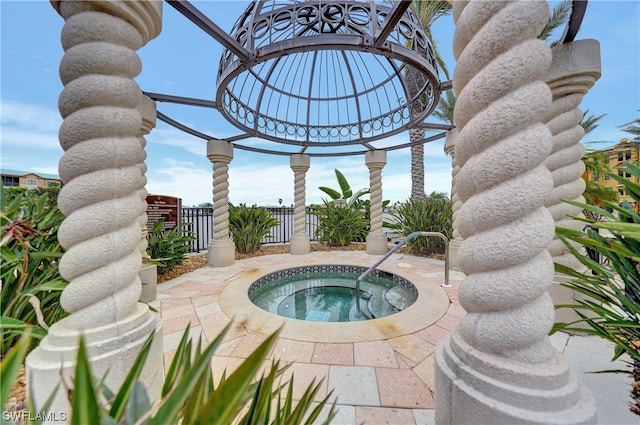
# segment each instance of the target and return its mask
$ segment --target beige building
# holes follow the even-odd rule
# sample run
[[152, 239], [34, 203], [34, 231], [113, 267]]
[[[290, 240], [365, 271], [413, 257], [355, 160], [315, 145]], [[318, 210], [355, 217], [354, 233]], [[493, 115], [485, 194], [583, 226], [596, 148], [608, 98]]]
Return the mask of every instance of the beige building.
[[29, 171], [2, 169], [0, 171], [2, 179], [2, 185], [5, 187], [17, 187], [36, 188], [41, 187], [62, 186], [62, 183], [58, 175], [41, 173], [36, 173]]
[[[637, 164], [640, 160], [640, 144], [624, 137], [618, 144], [600, 151], [606, 154], [607, 164], [612, 174], [616, 172], [618, 176], [628, 179], [632, 179], [635, 183], [639, 183], [638, 178], [619, 170], [618, 167], [623, 167], [626, 162], [632, 162]], [[604, 176], [588, 171], [582, 176], [588, 181], [592, 181], [605, 188], [619, 193], [619, 202], [628, 201], [637, 212], [638, 206], [624, 190], [617, 180], [613, 179], [608, 173]]]

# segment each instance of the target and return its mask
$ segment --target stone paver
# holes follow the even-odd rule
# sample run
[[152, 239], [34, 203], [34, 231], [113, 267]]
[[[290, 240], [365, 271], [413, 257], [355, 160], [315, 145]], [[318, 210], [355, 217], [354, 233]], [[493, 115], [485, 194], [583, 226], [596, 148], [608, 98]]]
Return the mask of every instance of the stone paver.
[[280, 338], [276, 344], [273, 354], [273, 357], [280, 360], [293, 362], [297, 361], [310, 363], [312, 359], [314, 347], [314, 343], [302, 341], [296, 341], [283, 338]]
[[[457, 272], [450, 272], [451, 288], [441, 289], [439, 285], [443, 262], [406, 255], [397, 255], [387, 261], [400, 269], [422, 276], [420, 283], [432, 285], [445, 293], [451, 302], [443, 316], [435, 318], [433, 322], [399, 336], [374, 338], [369, 340], [331, 342], [331, 333], [321, 342], [304, 341], [304, 333], [301, 338], [279, 338], [264, 364], [265, 369], [269, 367], [273, 358], [293, 363], [286, 375], [295, 374], [294, 394], [296, 399], [314, 378], [325, 378], [316, 402], [333, 389], [333, 400], [337, 399], [338, 414], [333, 424], [433, 424], [434, 357], [433, 352], [436, 344], [458, 323], [465, 313], [458, 301], [457, 290], [464, 276]], [[241, 318], [233, 323], [232, 314], [224, 311], [220, 303], [223, 291], [244, 275], [262, 267], [290, 268], [300, 263], [299, 256], [311, 261], [333, 264], [371, 264], [377, 257], [360, 252], [316, 252], [303, 256], [280, 255], [239, 260], [233, 266], [216, 269], [207, 267], [158, 285], [158, 298], [151, 304], [160, 311], [163, 322], [165, 367], [168, 367], [185, 327], [191, 322], [190, 336], [202, 337], [204, 344], [212, 341], [227, 324], [233, 324], [214, 356], [212, 364], [216, 382], [223, 370], [231, 372], [273, 331], [250, 329]], [[551, 337], [554, 346], [565, 354], [571, 366], [595, 395], [599, 413], [599, 423], [637, 423], [637, 417], [627, 411], [630, 386], [623, 375], [584, 374], [584, 371], [610, 369], [611, 348], [603, 344], [601, 340], [586, 339], [559, 333]]]
[[386, 407], [417, 408], [434, 408], [434, 401], [428, 388], [411, 370], [405, 369], [400, 370], [396, 369], [380, 368], [376, 368], [376, 375], [377, 379], [381, 405]]
[[316, 343], [315, 346], [312, 359], [313, 363], [319, 363], [337, 365], [341, 365], [354, 366], [354, 348], [353, 344], [345, 343], [338, 344], [324, 343]]
[[407, 409], [387, 408], [376, 407], [358, 406], [356, 409], [356, 424], [373, 424], [380, 425], [384, 424], [393, 425], [411, 425], [416, 423], [412, 411]]
[[368, 342], [353, 343], [354, 351], [355, 365], [360, 366], [368, 366], [385, 367], [398, 368], [398, 363], [395, 357], [395, 353], [393, 347], [385, 341], [372, 341]]
[[356, 405], [380, 406], [380, 399], [378, 394], [375, 368], [371, 367], [331, 366], [329, 376], [328, 387], [333, 389], [339, 403], [343, 404]]

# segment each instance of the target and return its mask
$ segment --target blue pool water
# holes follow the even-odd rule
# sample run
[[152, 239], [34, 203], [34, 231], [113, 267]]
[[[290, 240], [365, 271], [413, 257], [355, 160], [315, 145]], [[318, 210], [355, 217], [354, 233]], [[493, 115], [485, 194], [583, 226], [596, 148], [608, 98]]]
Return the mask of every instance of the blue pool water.
[[316, 267], [305, 267], [273, 273], [262, 278], [251, 286], [249, 293], [250, 300], [259, 307], [274, 314], [295, 319], [320, 322], [345, 322], [366, 320], [383, 317], [399, 312], [413, 304], [417, 297], [417, 291], [411, 283], [390, 273], [376, 272], [361, 282], [360, 294], [356, 294], [355, 285], [356, 280], [364, 268], [352, 266], [328, 266], [329, 271]]

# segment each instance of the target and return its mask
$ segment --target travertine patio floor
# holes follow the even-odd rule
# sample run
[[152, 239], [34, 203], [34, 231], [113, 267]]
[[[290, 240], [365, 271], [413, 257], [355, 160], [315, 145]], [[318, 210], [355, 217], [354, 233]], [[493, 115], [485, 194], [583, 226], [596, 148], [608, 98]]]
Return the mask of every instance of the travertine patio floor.
[[306, 255], [272, 255], [239, 260], [232, 266], [220, 268], [205, 267], [158, 285], [158, 299], [150, 304], [160, 311], [163, 322], [165, 365], [170, 361], [184, 329], [190, 323], [192, 335], [202, 337], [205, 342], [211, 341], [226, 324], [233, 322], [222, 346], [216, 353], [213, 360], [214, 375], [219, 376], [225, 368], [228, 374], [271, 333], [283, 324], [282, 332], [266, 363], [274, 358], [293, 363], [290, 370], [295, 375], [295, 388], [299, 394], [315, 378], [325, 378], [318, 399], [322, 398], [333, 388], [339, 411], [333, 423], [379, 423], [424, 424], [433, 422], [434, 408], [434, 347], [463, 316], [464, 312], [457, 299], [457, 289], [464, 275], [450, 271], [450, 288], [440, 287], [444, 280], [444, 262], [410, 255], [394, 254], [379, 268], [406, 277], [418, 288], [419, 296], [416, 303], [401, 313], [367, 322], [343, 323], [322, 323], [285, 319], [263, 311], [251, 304], [246, 295], [248, 284], [270, 271], [311, 264], [344, 264], [369, 266], [380, 256], [371, 256], [361, 251], [336, 251], [331, 252], [316, 252]]

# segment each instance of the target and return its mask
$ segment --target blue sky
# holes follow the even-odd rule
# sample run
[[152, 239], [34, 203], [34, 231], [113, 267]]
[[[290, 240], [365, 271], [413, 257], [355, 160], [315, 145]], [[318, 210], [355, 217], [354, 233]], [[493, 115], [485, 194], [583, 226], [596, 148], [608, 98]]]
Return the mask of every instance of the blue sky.
[[[57, 99], [62, 87], [58, 75], [58, 66], [63, 53], [60, 43], [60, 32], [64, 22], [47, 1], [0, 1], [1, 37], [0, 67], [1, 137], [0, 165], [4, 168], [57, 174], [58, 162], [63, 153], [56, 138], [61, 121], [57, 108]], [[588, 147], [605, 147], [615, 143], [627, 135], [617, 127], [638, 118], [640, 104], [640, 1], [595, 1], [588, 2], [586, 15], [577, 39], [594, 38], [601, 42], [602, 76], [580, 106], [595, 115], [606, 114], [595, 131], [585, 137], [584, 142], [603, 142]], [[163, 6], [163, 32], [138, 52], [143, 62], [143, 70], [136, 80], [144, 91], [207, 99], [215, 99], [216, 75], [221, 49], [219, 44], [168, 5]], [[182, 197], [185, 206], [211, 201], [211, 164], [205, 155], [206, 141], [183, 133], [159, 121], [157, 127], [147, 138], [148, 189], [150, 193]], [[293, 204], [293, 177], [288, 157], [250, 153], [236, 149], [230, 167], [230, 201], [275, 205], [280, 197], [286, 205]], [[307, 178], [307, 203], [320, 202], [322, 195], [317, 186], [337, 187], [333, 171], [336, 167], [344, 173], [355, 190], [368, 186], [368, 173], [363, 156], [312, 159]], [[160, 103], [159, 110], [205, 133], [221, 139], [241, 134], [215, 110]], [[384, 199], [405, 201], [410, 195], [410, 158], [409, 149], [389, 152], [383, 175]], [[425, 191], [450, 192], [451, 159], [443, 153], [444, 140], [425, 144]], [[248, 3], [243, 1], [192, 1], [195, 5], [227, 32]], [[445, 17], [432, 28], [438, 47], [451, 72], [456, 67], [451, 48], [454, 28], [452, 17]], [[408, 135], [403, 133], [392, 138], [403, 142], [408, 141]]]

